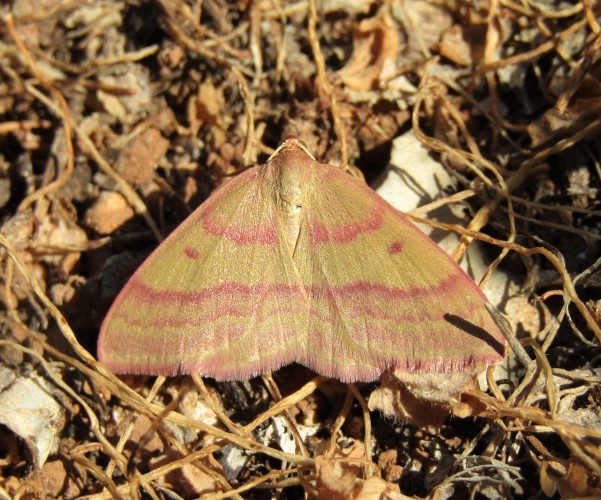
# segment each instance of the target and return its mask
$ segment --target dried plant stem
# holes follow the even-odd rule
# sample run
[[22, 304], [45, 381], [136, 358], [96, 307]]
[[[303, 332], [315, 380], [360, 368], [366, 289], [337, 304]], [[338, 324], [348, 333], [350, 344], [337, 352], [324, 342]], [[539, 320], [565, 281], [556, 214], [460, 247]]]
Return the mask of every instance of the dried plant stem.
[[54, 100], [58, 103], [57, 107], [60, 108], [60, 113], [56, 113], [63, 118], [62, 119], [64, 130], [67, 161], [65, 170], [57, 179], [44, 186], [22, 200], [19, 206], [19, 210], [24, 210], [35, 201], [65, 185], [74, 170], [74, 153], [72, 139], [72, 132], [71, 117], [69, 108], [62, 94], [47, 80], [42, 72], [40, 72], [30, 53], [23, 43], [16, 30], [11, 13], [4, 15], [4, 22], [14, 42], [27, 64], [31, 72], [39, 82], [52, 96]]
[[348, 149], [345, 130], [341, 120], [338, 108], [338, 103], [328, 77], [325, 62], [320, 46], [317, 33], [317, 25], [318, 15], [315, 0], [309, 0], [308, 35], [316, 66], [318, 82], [330, 100], [331, 109], [334, 126], [340, 144], [341, 160], [341, 166], [346, 168], [348, 165]]
[[[146, 205], [140, 197], [127, 181], [115, 171], [111, 165], [102, 157], [95, 145], [85, 132], [76, 123], [71, 123], [72, 130], [74, 131], [80, 141], [86, 146], [88, 154], [105, 173], [115, 181], [130, 204], [138, 214], [142, 215], [153, 233], [158, 242], [162, 240], [162, 235], [157, 225], [147, 209]], [[41, 102], [52, 112], [58, 116], [64, 117], [62, 109], [56, 105], [34, 87], [25, 82], [25, 90]]]
[[[296, 422], [288, 407], [281, 413], [286, 422], [290, 431], [294, 437], [297, 449], [302, 456], [309, 457], [310, 455], [304, 443]], [[283, 399], [280, 391], [271, 374], [269, 373], [262, 376], [262, 377], [273, 399], [277, 402]]]
[[[369, 409], [364, 397], [360, 393], [355, 384], [349, 384], [349, 388], [351, 392], [360, 405], [362, 410], [365, 425], [364, 434], [365, 458], [368, 462], [372, 462], [372, 429]], [[365, 472], [367, 478], [370, 472], [367, 468]]]
[[[171, 17], [171, 9], [167, 8], [171, 3], [165, 0], [160, 1], [169, 17], [167, 19], [167, 27], [175, 39], [182, 45], [206, 58], [226, 67], [234, 77], [238, 85], [240, 92], [245, 104], [246, 139], [243, 160], [244, 164], [248, 165], [252, 163], [253, 153], [254, 125], [254, 99], [252, 96], [247, 82], [238, 66], [231, 61], [222, 57], [211, 50], [201, 42], [192, 38], [185, 34], [174, 18]], [[202, 29], [202, 33], [206, 32]]]
[[411, 216], [410, 217], [416, 222], [430, 225], [442, 229], [450, 230], [493, 245], [510, 249], [527, 256], [539, 254], [547, 258], [560, 274], [563, 280], [565, 295], [563, 300], [570, 299], [576, 306], [597, 338], [601, 341], [601, 328], [586, 306], [579, 297], [574, 287], [574, 285], [565, 267], [561, 261], [557, 256], [547, 249], [542, 247], [527, 248], [518, 244], [496, 239], [479, 232], [466, 229], [459, 225], [443, 223], [429, 219], [423, 219]]

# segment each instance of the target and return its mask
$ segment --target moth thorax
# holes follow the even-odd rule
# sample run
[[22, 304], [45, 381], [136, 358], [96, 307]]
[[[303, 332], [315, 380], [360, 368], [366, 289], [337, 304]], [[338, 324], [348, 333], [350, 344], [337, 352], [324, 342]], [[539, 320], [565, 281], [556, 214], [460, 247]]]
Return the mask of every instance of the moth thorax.
[[279, 188], [275, 190], [276, 203], [276, 207], [291, 254], [294, 253], [300, 233], [301, 218], [303, 206], [303, 197], [301, 173], [299, 169], [284, 168], [280, 168], [277, 173]]

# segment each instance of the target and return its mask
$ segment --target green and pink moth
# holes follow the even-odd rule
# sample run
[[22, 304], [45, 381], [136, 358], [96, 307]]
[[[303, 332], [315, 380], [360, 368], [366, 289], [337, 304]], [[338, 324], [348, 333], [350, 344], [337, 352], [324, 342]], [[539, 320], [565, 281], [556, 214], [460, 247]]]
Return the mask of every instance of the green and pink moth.
[[485, 308], [486, 299], [479, 288], [454, 261], [408, 219], [360, 181], [337, 167], [318, 163], [297, 138], [288, 137], [265, 164], [249, 169], [218, 189], [157, 248], [131, 278], [113, 304], [101, 328], [97, 355], [105, 366], [117, 373], [169, 375], [197, 373], [218, 379], [246, 379], [293, 362], [301, 363], [318, 373], [347, 382], [376, 380], [386, 372], [453, 372], [501, 362], [506, 341]]

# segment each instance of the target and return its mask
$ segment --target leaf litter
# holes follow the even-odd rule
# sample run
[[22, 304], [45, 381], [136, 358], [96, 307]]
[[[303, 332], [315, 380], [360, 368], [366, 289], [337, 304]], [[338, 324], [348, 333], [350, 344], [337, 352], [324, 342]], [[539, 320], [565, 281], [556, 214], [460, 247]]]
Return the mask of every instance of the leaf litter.
[[[3, 423], [0, 489], [5, 497], [182, 498], [387, 498], [534, 497], [579, 498], [601, 496], [599, 324], [599, 235], [600, 143], [599, 6], [587, 0], [570, 4], [493, 2], [481, 4], [414, 0], [379, 2], [311, 1], [199, 2], [70, 2], [18, 0], [2, 11], [0, 63], [0, 233], [2, 273], [0, 363], [11, 381], [1, 392], [12, 408], [27, 408], [28, 400], [16, 401], [14, 387], [34, 385], [41, 391], [34, 414], [54, 416], [32, 433], [11, 422]], [[294, 365], [246, 382], [218, 383], [209, 379], [116, 378], [93, 359], [97, 332], [108, 306], [142, 258], [216, 187], [247, 165], [263, 161], [283, 137], [297, 134], [319, 160], [361, 170], [369, 181], [388, 163], [392, 140], [409, 130], [454, 179], [454, 186], [414, 212], [415, 220], [461, 236], [452, 256], [459, 260], [477, 239], [485, 246], [491, 263], [481, 285], [498, 269], [518, 280], [511, 293], [529, 299], [507, 311], [510, 352], [504, 372], [489, 370], [479, 382], [433, 403], [418, 391], [410, 394], [428, 407], [425, 421], [378, 406], [374, 385], [346, 386]], [[446, 204], [462, 216], [462, 225], [428, 219], [429, 211]]]

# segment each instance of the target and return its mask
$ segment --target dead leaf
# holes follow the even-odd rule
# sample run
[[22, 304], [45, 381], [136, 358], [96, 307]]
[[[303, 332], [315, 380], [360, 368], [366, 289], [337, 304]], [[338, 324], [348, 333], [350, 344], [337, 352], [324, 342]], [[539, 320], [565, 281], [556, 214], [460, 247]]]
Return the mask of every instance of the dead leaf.
[[369, 398], [368, 407], [372, 410], [379, 410], [386, 415], [402, 420], [408, 420], [421, 427], [431, 425], [440, 426], [459, 402], [460, 394], [464, 391], [475, 387], [474, 380], [474, 373], [470, 372], [440, 373], [418, 373], [414, 374], [396, 371], [393, 377], [388, 377], [383, 380], [380, 388], [376, 389]]
[[350, 58], [342, 69], [338, 71], [338, 75], [346, 86], [357, 91], [364, 91], [377, 88], [380, 80], [393, 75], [399, 49], [400, 41], [397, 29], [386, 4], [378, 12], [376, 16], [362, 21], [353, 32], [353, 51]]
[[358, 500], [381, 500], [389, 498], [409, 498], [404, 496], [399, 497], [400, 493], [399, 485], [386, 481], [379, 477], [370, 477], [364, 481], [359, 486], [355, 488], [354, 494], [351, 498]]
[[594, 476], [591, 470], [579, 463], [575, 459], [571, 459], [568, 464], [566, 473], [557, 483], [558, 490], [561, 498], [569, 498], [571, 499], [586, 498], [590, 499], [595, 498], [601, 498], [601, 486], [599, 482], [599, 478]]
[[311, 491], [309, 498], [339, 500], [378, 500], [386, 498], [390, 498], [390, 494], [399, 494], [400, 490], [398, 485], [386, 481], [379, 477], [371, 477], [363, 480], [363, 469], [356, 464], [339, 460], [328, 459], [323, 456], [317, 456], [315, 463], [317, 477], [315, 487], [315, 491]]
[[333, 500], [352, 498], [351, 495], [355, 487], [355, 482], [357, 475], [357, 471], [352, 469], [348, 463], [337, 460], [329, 460], [322, 456], [318, 456], [315, 461], [316, 475], [317, 475], [316, 484], [316, 488], [318, 495], [314, 498], [329, 498]]
[[203, 124], [211, 127], [212, 139], [212, 149], [218, 149], [227, 141], [227, 133], [226, 126], [223, 120], [225, 104], [225, 100], [222, 89], [215, 87], [211, 81], [207, 79], [199, 85], [197, 93], [188, 100], [187, 114], [192, 136], [195, 137]]
[[440, 41], [436, 47], [439, 53], [444, 57], [461, 66], [470, 66], [473, 64], [472, 51], [472, 47], [465, 35], [464, 28], [459, 25], [454, 25], [444, 32]]

